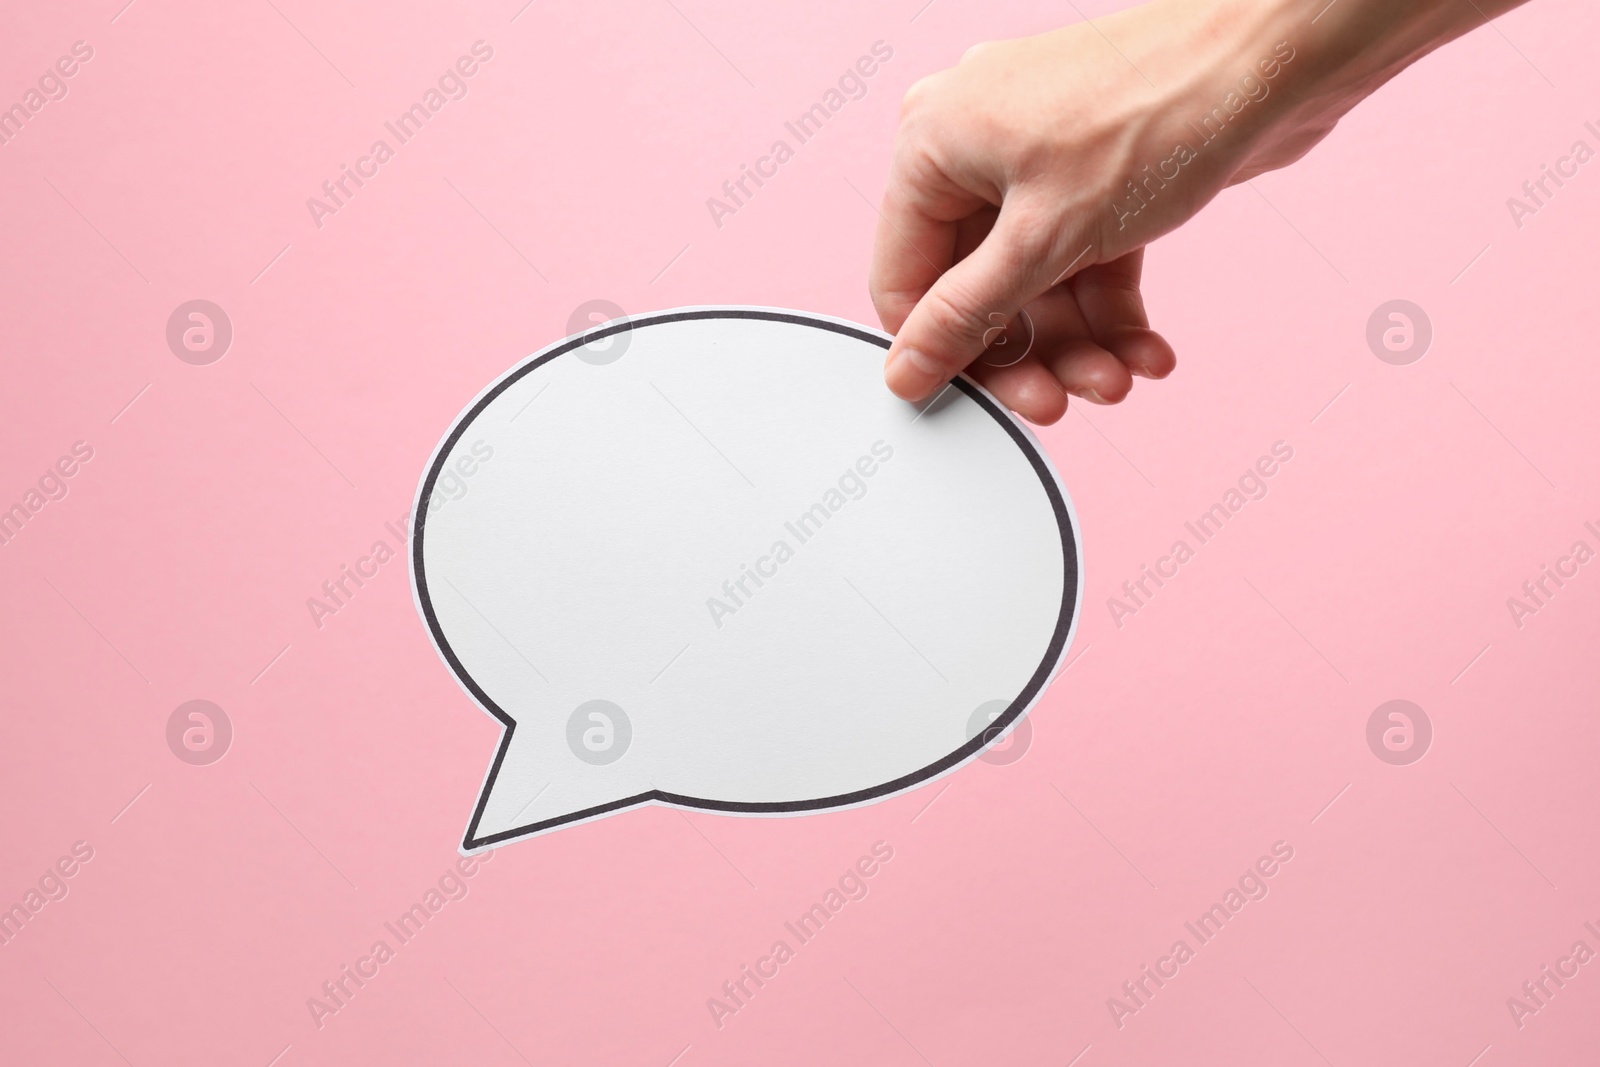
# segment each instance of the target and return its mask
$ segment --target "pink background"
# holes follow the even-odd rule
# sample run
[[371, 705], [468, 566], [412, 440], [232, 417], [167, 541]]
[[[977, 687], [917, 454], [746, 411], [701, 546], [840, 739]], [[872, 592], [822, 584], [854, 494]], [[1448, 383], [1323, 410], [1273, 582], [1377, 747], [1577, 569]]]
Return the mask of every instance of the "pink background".
[[[1519, 630], [1505, 602], [1600, 520], [1595, 278], [1600, 162], [1590, 164], [1519, 231], [1504, 202], [1600, 120], [1599, 16], [1576, 0], [1542, 0], [1415, 67], [1357, 111], [1305, 162], [1228, 193], [1148, 257], [1148, 305], [1181, 354], [1179, 372], [1115, 409], [1079, 408], [1041, 435], [1073, 492], [1087, 545], [1087, 596], [1073, 663], [1033, 716], [1033, 747], [1014, 764], [975, 763], [944, 782], [869, 808], [790, 820], [644, 810], [504, 848], [320, 1029], [306, 1006], [452, 865], [498, 730], [458, 689], [428, 643], [399, 560], [318, 630], [304, 602], [406, 513], [427, 454], [467, 399], [526, 354], [566, 334], [574, 307], [600, 297], [636, 312], [688, 304], [765, 303], [874, 322], [864, 279], [879, 197], [902, 91], [978, 41], [1037, 32], [1078, 16], [1058, 4], [629, 2], [308, 3], [97, 2], [11, 6], [0, 41], [0, 101], [13, 101], [79, 39], [95, 55], [0, 153], [5, 212], [0, 507], [10, 507], [80, 439], [95, 455], [0, 553], [6, 739], [0, 750], [0, 907], [19, 901], [80, 840], [94, 855], [0, 952], [0, 1060], [15, 1064], [674, 1063], [1506, 1065], [1590, 1062], [1600, 1039], [1600, 963], [1590, 963], [1520, 1029], [1505, 1002], [1600, 924], [1595, 649], [1600, 566], [1590, 564]], [[745, 208], [715, 227], [704, 203], [881, 38], [895, 57]], [[1144, 609], [1117, 628], [1105, 603], [1280, 439], [1295, 457]], [[304, 204], [480, 38], [495, 52], [453, 100], [320, 230]], [[719, 1030], [706, 1005], [878, 840], [895, 853], [850, 905]], [[1106, 1005], [1279, 840], [1295, 852], [1254, 901], [1120, 1029]], [[1364, 339], [1372, 309], [1397, 297], [1422, 305], [1436, 333], [1425, 359], [1403, 368], [1378, 361]], [[236, 334], [220, 362], [194, 367], [167, 349], [168, 314], [194, 297], [223, 306]], [[1421, 762], [1391, 767], [1366, 746], [1368, 715], [1394, 697], [1425, 708], [1435, 737]], [[191, 698], [217, 702], [235, 728], [225, 759], [192, 767], [167, 749], [167, 717]]]

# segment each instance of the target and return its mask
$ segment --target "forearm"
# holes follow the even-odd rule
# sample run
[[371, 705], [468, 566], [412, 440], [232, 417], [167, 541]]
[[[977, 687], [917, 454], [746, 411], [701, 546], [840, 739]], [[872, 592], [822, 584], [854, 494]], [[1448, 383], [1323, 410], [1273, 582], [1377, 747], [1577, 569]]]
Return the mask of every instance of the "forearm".
[[[1163, 377], [1174, 364], [1170, 347], [1150, 330], [1137, 292], [1143, 248], [1184, 223], [1226, 187], [1293, 163], [1316, 145], [1352, 107], [1422, 56], [1520, 4], [1519, 0], [1156, 0], [1144, 5], [1040, 35], [974, 47], [956, 68], [925, 78], [908, 93], [875, 251], [872, 297], [886, 326], [897, 334], [885, 372], [891, 388], [905, 399], [922, 400], [966, 368], [1029, 418], [1050, 422], [1066, 408], [1063, 390], [1098, 402], [1117, 402], [1131, 389], [1132, 375]], [[1029, 361], [990, 369], [973, 362], [990, 342], [993, 325], [1026, 310], [1037, 327]]]
[[1527, 0], [1324, 0], [1159, 0], [1148, 7], [1179, 23], [1195, 26], [1196, 43], [1209, 46], [1212, 55], [1224, 56], [1244, 44], [1255, 47], [1286, 39], [1312, 54], [1308, 67], [1320, 78], [1342, 84], [1379, 84], [1427, 53], [1521, 5]]
[[[1287, 41], [1297, 58], [1279, 83], [1280, 95], [1262, 125], [1283, 128], [1306, 123], [1329, 126], [1379, 87], [1425, 55], [1518, 6], [1525, 0], [1282, 0], [1201, 0], [1201, 8], [1209, 8], [1198, 27], [1199, 42], [1222, 61], [1215, 74], [1223, 78], [1255, 56], [1269, 55], [1276, 44]], [[1174, 13], [1195, 10], [1195, 0], [1159, 0], [1157, 5]]]
[[[1109, 210], [1115, 219], [1105, 241], [1106, 255], [1119, 255], [1179, 225], [1222, 188], [1293, 163], [1323, 138], [1344, 114], [1414, 61], [1526, 0], [1292, 0], [1160, 0], [1095, 21], [1093, 27], [1120, 56], [1128, 75], [1108, 88], [1096, 126], [1107, 132], [1104, 159], [1134, 184]], [[1180, 158], [1182, 179], [1153, 198], [1146, 168], [1153, 160], [1168, 179], [1178, 171], [1173, 159]], [[1082, 38], [1082, 24], [1034, 40]], [[1182, 157], [1173, 157], [1173, 145], [1185, 146]]]

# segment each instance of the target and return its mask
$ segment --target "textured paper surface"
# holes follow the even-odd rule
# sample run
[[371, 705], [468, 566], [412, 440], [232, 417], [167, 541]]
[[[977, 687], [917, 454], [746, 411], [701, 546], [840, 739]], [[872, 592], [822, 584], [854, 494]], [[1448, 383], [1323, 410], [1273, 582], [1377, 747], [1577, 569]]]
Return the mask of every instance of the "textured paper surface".
[[918, 407], [893, 398], [880, 384], [886, 336], [850, 323], [778, 309], [702, 308], [639, 317], [556, 344], [508, 372], [457, 419], [429, 464], [419, 491], [412, 554], [417, 602], [439, 650], [463, 687], [507, 728], [464, 845], [471, 848], [656, 801], [741, 814], [795, 814], [877, 801], [947, 773], [1002, 737], [1041, 696], [1067, 651], [1079, 607], [1079, 539], [1060, 480], [1025, 426], [976, 385], [963, 380]]

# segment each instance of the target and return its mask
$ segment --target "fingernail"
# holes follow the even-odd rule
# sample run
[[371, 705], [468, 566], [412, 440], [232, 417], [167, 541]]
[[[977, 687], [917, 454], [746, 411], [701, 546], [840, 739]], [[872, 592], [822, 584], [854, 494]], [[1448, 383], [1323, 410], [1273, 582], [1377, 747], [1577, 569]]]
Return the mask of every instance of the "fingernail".
[[885, 380], [891, 390], [903, 399], [917, 401], [925, 397], [944, 380], [937, 363], [916, 349], [907, 347], [897, 349], [890, 354], [885, 367]]

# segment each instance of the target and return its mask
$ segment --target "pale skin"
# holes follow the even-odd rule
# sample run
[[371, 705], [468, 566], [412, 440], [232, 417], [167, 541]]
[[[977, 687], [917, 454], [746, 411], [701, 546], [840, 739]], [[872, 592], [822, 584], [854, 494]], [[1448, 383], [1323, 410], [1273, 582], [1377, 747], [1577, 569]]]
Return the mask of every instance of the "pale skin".
[[[896, 335], [885, 364], [885, 382], [901, 398], [921, 402], [964, 370], [1022, 417], [1042, 425], [1060, 419], [1072, 395], [1101, 405], [1121, 402], [1137, 377], [1165, 379], [1177, 365], [1173, 348], [1149, 325], [1140, 288], [1144, 245], [1188, 220], [1223, 189], [1301, 159], [1357, 103], [1419, 58], [1525, 0], [1339, 0], [1325, 9], [1326, 0], [1158, 0], [1147, 5], [1033, 37], [977, 45], [953, 68], [920, 80], [907, 92], [875, 244], [869, 291], [885, 328]], [[1035, 337], [1025, 358], [1012, 362], [1026, 342], [1019, 313], [1025, 310]]]

